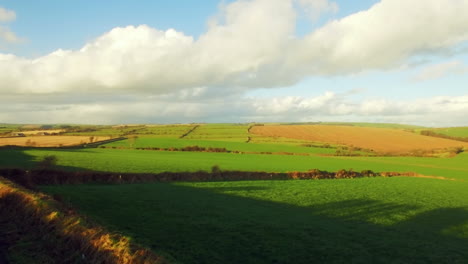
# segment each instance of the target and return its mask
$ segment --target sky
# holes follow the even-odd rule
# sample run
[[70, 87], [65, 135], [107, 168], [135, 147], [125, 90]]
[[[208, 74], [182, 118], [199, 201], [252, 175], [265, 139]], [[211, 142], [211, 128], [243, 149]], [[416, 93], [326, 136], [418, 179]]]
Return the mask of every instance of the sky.
[[468, 0], [380, 0], [249, 0], [111, 1], [26, 1], [0, 0], [0, 123], [44, 123], [114, 124], [220, 122], [225, 123], [266, 122], [314, 122], [325, 121], [402, 123], [437, 127], [450, 126], [468, 126], [468, 4]]

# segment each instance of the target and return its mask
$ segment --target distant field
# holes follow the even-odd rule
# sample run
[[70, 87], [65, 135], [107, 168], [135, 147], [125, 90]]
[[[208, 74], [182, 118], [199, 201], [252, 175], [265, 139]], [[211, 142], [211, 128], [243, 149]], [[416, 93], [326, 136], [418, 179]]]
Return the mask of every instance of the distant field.
[[240, 142], [247, 142], [249, 134], [248, 131], [249, 125], [221, 124], [203, 124], [198, 127], [192, 132], [184, 138], [188, 139], [211, 140], [233, 141]]
[[451, 128], [441, 128], [429, 129], [432, 131], [436, 133], [445, 135], [453, 137], [468, 138], [468, 127], [453, 127]]
[[430, 179], [406, 178], [369, 178], [348, 180], [260, 181], [185, 183], [169, 184], [163, 183], [103, 185], [46, 186], [43, 190], [60, 196], [100, 223], [129, 236], [136, 242], [169, 254], [182, 263], [397, 263], [465, 263], [468, 259], [468, 183]]
[[395, 129], [365, 127], [321, 125], [289, 125], [267, 126], [256, 126], [251, 129], [251, 133], [271, 137], [283, 137], [322, 142], [347, 145], [351, 145], [380, 152], [385, 152], [402, 153], [418, 149], [426, 150], [461, 146], [468, 147], [468, 143], [460, 142], [446, 139], [423, 136], [417, 134]]
[[136, 134], [143, 135], [149, 135], [161, 137], [178, 138], [182, 136], [191, 130], [195, 125], [147, 125], [142, 129], [138, 130]]
[[[0, 146], [12, 145], [19, 146], [24, 146], [47, 147], [70, 146], [86, 143], [90, 143], [90, 136], [31, 136], [29, 137], [22, 137], [4, 138], [0, 138]], [[108, 139], [108, 137], [93, 137], [93, 142], [104, 140]]]
[[105, 147], [140, 148], [181, 148], [189, 146], [196, 146], [208, 148], [224, 148], [229, 151], [255, 152], [259, 153], [262, 152], [273, 152], [277, 153], [284, 152], [292, 153], [325, 154], [331, 154], [335, 153], [335, 149], [329, 148], [320, 148], [290, 145], [276, 144], [265, 144], [249, 143], [230, 141], [201, 140], [195, 139], [186, 139], [164, 138], [144, 136], [141, 136], [133, 140], [125, 140], [109, 143], [104, 145]]
[[65, 131], [62, 129], [55, 129], [53, 130], [34, 130], [26, 131], [22, 131], [20, 132], [24, 134], [25, 135], [35, 135], [41, 133], [60, 133]]
[[323, 122], [319, 124], [326, 125], [347, 126], [367, 127], [382, 128], [403, 129], [407, 130], [418, 129], [424, 128], [424, 127], [412, 125], [399, 124], [387, 123], [375, 123], [355, 122]]

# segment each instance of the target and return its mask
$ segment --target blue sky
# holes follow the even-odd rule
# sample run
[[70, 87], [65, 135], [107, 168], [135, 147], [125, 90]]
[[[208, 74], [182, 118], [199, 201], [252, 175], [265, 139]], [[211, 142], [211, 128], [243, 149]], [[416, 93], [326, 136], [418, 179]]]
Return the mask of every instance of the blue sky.
[[[0, 1], [0, 122], [45, 123], [136, 123], [282, 121], [349, 121], [396, 122], [435, 126], [468, 125], [468, 19], [463, 17], [468, 11], [468, 0], [446, 0], [442, 6], [440, 0], [386, 0], [338, 1], [324, 0], [154, 1], [78, 1]], [[127, 110], [124, 115], [117, 110], [123, 108]]]

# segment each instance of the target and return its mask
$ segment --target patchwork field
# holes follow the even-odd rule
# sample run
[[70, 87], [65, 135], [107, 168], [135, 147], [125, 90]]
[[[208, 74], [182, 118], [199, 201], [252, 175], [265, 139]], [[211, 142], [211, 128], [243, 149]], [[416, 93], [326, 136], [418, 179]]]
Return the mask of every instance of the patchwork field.
[[[50, 180], [61, 175], [73, 178], [75, 185], [58, 185], [58, 181], [42, 181], [50, 185], [36, 186], [43, 192], [47, 193], [66, 210], [83, 214], [89, 221], [146, 248], [177, 263], [468, 263], [468, 162], [467, 143], [435, 137], [419, 135], [417, 127], [382, 124], [345, 124], [291, 125], [209, 124], [112, 126], [85, 126], [68, 128], [66, 133], [80, 135], [9, 138], [26, 147], [0, 147], [0, 169], [14, 174], [3, 175], [27, 185], [33, 174]], [[342, 170], [385, 172], [414, 172], [406, 177], [375, 177], [355, 179], [223, 181], [213, 176], [212, 182], [187, 182], [185, 176], [190, 172], [214, 175], [228, 171], [237, 171], [239, 175], [261, 172], [275, 173], [306, 172], [312, 169], [334, 172]], [[51, 247], [51, 243], [42, 243], [39, 235], [28, 235], [16, 244], [6, 247], [2, 239], [11, 231], [0, 224], [0, 263], [3, 252], [19, 258], [25, 251], [30, 259], [36, 259], [32, 244], [38, 250]], [[376, 152], [403, 152], [418, 148], [426, 149], [454, 147], [459, 150], [452, 155], [432, 157], [375, 155], [362, 151], [343, 152], [345, 145], [372, 149]], [[123, 183], [128, 172], [143, 176], [174, 172], [176, 182], [159, 183], [149, 180], [136, 184]], [[53, 146], [108, 139], [107, 135], [128, 137], [122, 140], [77, 148], [43, 148]], [[89, 175], [86, 185], [75, 180], [78, 175]], [[103, 184], [98, 175], [107, 175], [114, 183]], [[42, 143], [30, 144], [37, 139], [44, 139]], [[49, 157], [54, 162], [44, 163]], [[48, 256], [43, 252], [37, 256]]]
[[421, 150], [426, 150], [456, 147], [468, 147], [468, 143], [439, 138], [424, 136], [402, 130], [381, 128], [365, 127], [322, 125], [267, 125], [263, 126], [253, 126], [250, 133], [271, 137], [282, 137], [338, 144], [348, 145], [381, 152], [385, 152], [402, 153], [420, 149]]
[[9, 145], [22, 146], [47, 147], [72, 146], [87, 143], [95, 142], [110, 139], [107, 137], [97, 137], [93, 136], [92, 139], [88, 136], [32, 136], [28, 137], [22, 137], [4, 138], [0, 138], [0, 146], [5, 146]]

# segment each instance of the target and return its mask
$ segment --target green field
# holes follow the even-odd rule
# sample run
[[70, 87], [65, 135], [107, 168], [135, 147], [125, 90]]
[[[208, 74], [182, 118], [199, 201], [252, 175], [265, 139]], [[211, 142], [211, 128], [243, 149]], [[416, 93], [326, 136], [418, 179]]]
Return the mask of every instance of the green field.
[[432, 129], [430, 130], [436, 133], [445, 135], [453, 137], [466, 138], [468, 138], [468, 127], [454, 127], [450, 128], [442, 128]]
[[230, 141], [203, 140], [193, 139], [159, 138], [155, 137], [141, 136], [133, 140], [126, 140], [118, 141], [103, 145], [106, 147], [125, 148], [181, 148], [189, 146], [196, 146], [208, 148], [224, 148], [229, 151], [256, 152], [281, 152], [298, 153], [321, 154], [333, 154], [337, 150], [330, 148], [326, 148], [308, 147], [289, 144], [269, 143], [260, 144], [256, 143], [250, 143]]
[[188, 139], [209, 140], [221, 140], [225, 141], [246, 142], [248, 139], [249, 134], [248, 131], [249, 125], [239, 124], [240, 125], [228, 124], [203, 124], [198, 127], [191, 133], [184, 138]]
[[58, 194], [100, 223], [123, 233], [156, 250], [168, 253], [182, 263], [433, 263], [465, 263], [468, 259], [468, 183], [429, 179], [407, 178], [370, 178], [349, 180], [217, 182], [167, 184], [161, 183], [125, 185], [91, 185], [42, 187], [46, 192]]
[[333, 171], [341, 169], [353, 169], [358, 171], [368, 169], [376, 171], [411, 171], [427, 175], [440, 176], [468, 180], [468, 153], [463, 153], [453, 158], [388, 157], [351, 157], [317, 156], [283, 155], [220, 153], [198, 152], [178, 152], [123, 149], [85, 149], [67, 150], [21, 149], [15, 150], [1, 149], [0, 154], [3, 158], [0, 161], [0, 167], [20, 167], [33, 168], [38, 161], [47, 155], [55, 155], [58, 159], [58, 165], [66, 169], [77, 170], [93, 170], [98, 171], [156, 173], [166, 171], [193, 171], [202, 170], [209, 171], [214, 164], [225, 170], [260, 171], [274, 172], [303, 171], [314, 169]]

